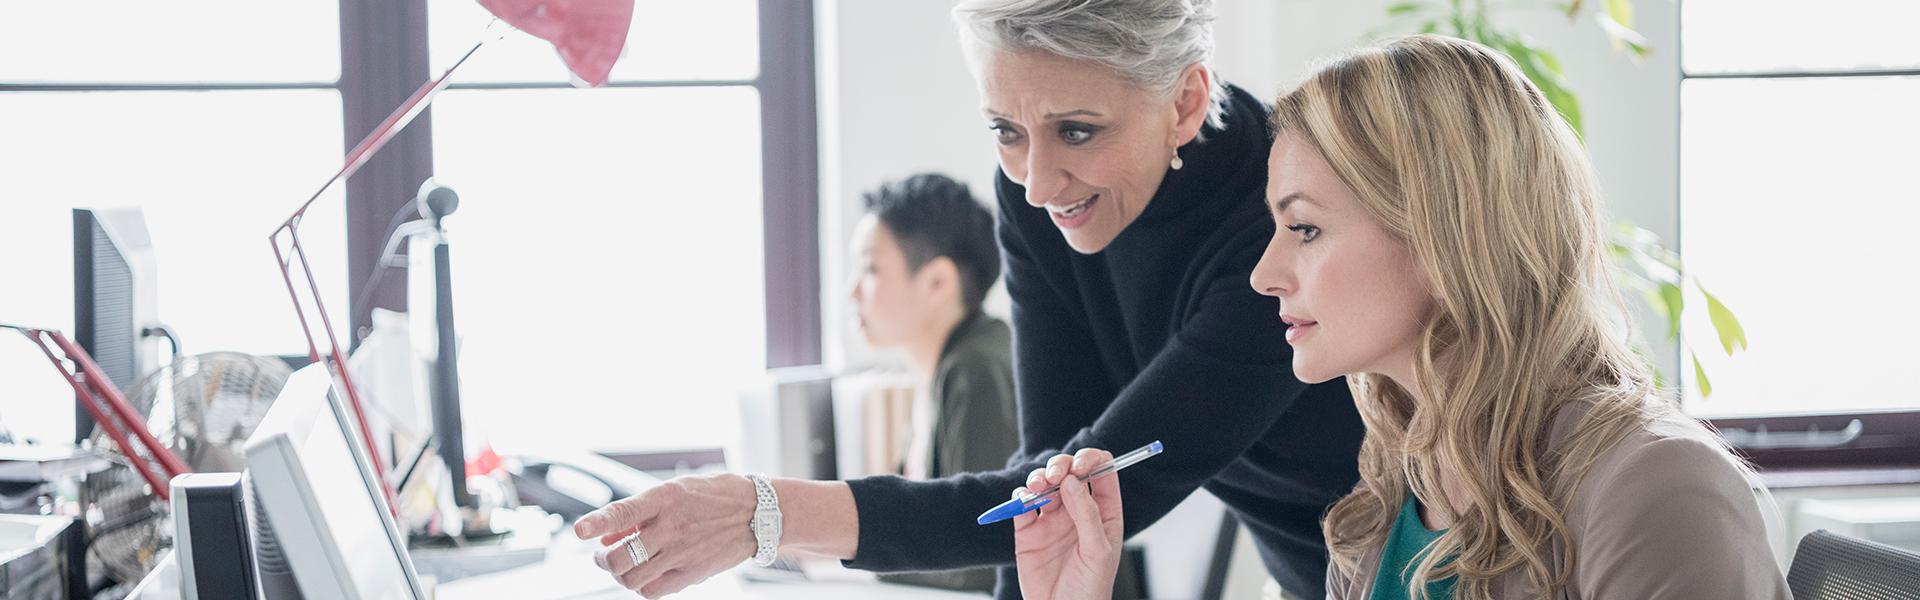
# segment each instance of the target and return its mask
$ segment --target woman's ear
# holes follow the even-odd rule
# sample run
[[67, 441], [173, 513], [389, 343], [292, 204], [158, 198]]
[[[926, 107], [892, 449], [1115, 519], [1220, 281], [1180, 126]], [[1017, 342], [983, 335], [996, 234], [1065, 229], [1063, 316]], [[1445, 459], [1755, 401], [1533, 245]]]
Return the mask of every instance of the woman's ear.
[[1187, 67], [1182, 73], [1174, 99], [1176, 118], [1173, 133], [1175, 137], [1172, 141], [1175, 148], [1182, 146], [1196, 137], [1200, 129], [1205, 122], [1211, 107], [1212, 83], [1212, 73], [1204, 64], [1196, 63]]

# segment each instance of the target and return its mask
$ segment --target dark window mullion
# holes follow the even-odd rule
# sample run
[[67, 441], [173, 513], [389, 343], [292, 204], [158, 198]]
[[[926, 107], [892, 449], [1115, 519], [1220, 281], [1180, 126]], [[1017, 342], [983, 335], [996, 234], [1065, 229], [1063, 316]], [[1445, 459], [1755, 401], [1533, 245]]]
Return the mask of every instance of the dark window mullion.
[[766, 349], [769, 368], [820, 364], [822, 356], [817, 135], [814, 67], [813, 0], [759, 0], [760, 72], [758, 76], [762, 125], [762, 157]]
[[[430, 77], [426, 0], [340, 0], [341, 76], [339, 87], [343, 105], [344, 143], [341, 154], [361, 140]], [[403, 204], [410, 203], [419, 184], [432, 175], [431, 112], [429, 108], [346, 182], [347, 259], [349, 288], [345, 297], [328, 299], [344, 309], [361, 296], [390, 232], [384, 229]], [[362, 332], [370, 328], [372, 307], [405, 310], [405, 277], [383, 277], [381, 286], [370, 294], [368, 304], [351, 314], [349, 336], [356, 347]]]
[[1920, 68], [1907, 68], [1905, 69], [1850, 69], [1828, 70], [1816, 69], [1738, 72], [1681, 73], [1681, 79], [1803, 79], [1881, 77], [1903, 77], [1920, 76]]

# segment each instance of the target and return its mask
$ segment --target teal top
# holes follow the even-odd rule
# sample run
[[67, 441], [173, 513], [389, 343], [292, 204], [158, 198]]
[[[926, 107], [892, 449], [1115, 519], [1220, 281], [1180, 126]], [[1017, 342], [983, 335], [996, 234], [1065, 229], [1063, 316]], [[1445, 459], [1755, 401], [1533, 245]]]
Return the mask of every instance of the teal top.
[[[1422, 557], [1423, 551], [1446, 531], [1429, 531], [1420, 519], [1417, 501], [1410, 495], [1390, 531], [1381, 558], [1380, 567], [1371, 588], [1370, 600], [1405, 600], [1412, 597], [1410, 581], [1412, 569]], [[1452, 600], [1456, 578], [1448, 578], [1428, 582], [1427, 597], [1432, 600]]]

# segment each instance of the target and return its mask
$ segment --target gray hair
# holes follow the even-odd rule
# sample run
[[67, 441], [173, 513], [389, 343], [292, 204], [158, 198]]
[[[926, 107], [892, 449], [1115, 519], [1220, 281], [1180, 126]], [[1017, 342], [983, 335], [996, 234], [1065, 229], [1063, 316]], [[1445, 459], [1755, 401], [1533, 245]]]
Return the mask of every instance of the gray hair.
[[[954, 8], [954, 17], [966, 37], [988, 48], [1006, 50], [1042, 50], [1062, 57], [1100, 64], [1139, 84], [1169, 97], [1175, 92], [1188, 65], [1209, 63], [1215, 50], [1212, 28], [1214, 0], [969, 0]], [[1207, 122], [1217, 129], [1224, 128], [1223, 105], [1226, 97], [1225, 86], [1212, 77]]]

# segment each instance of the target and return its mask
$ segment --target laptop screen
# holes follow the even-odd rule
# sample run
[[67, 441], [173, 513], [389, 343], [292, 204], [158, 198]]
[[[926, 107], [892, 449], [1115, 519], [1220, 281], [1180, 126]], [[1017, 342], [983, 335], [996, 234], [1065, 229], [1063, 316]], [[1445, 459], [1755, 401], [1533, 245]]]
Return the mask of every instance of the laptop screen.
[[305, 597], [341, 598], [345, 600], [422, 600], [401, 532], [387, 512], [384, 493], [376, 482], [369, 456], [348, 407], [332, 385], [333, 379], [325, 365], [318, 363], [299, 370], [289, 379], [247, 446], [248, 463], [257, 497], [271, 521], [274, 538], [292, 568], [292, 575]]

